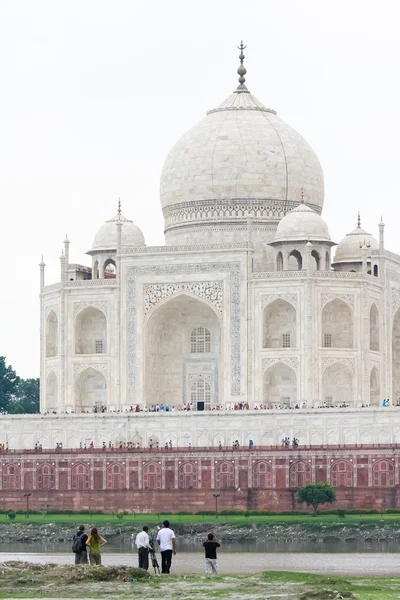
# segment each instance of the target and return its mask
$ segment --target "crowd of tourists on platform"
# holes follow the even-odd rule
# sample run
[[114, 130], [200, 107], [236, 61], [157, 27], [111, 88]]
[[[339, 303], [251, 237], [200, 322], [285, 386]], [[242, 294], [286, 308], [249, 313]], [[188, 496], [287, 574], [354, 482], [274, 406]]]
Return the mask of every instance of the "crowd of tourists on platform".
[[[75, 555], [75, 565], [83, 565], [98, 566], [102, 564], [101, 549], [108, 541], [100, 535], [96, 527], [91, 528], [90, 535], [86, 535], [84, 525], [80, 525], [72, 540], [72, 550]], [[164, 520], [161, 527], [157, 527], [156, 541], [161, 555], [161, 574], [170, 574], [172, 558], [176, 553], [176, 538], [168, 520]], [[134, 542], [137, 548], [138, 556], [138, 569], [149, 570], [149, 556], [155, 573], [160, 573], [160, 569], [156, 555], [154, 540], [149, 537], [149, 526], [143, 526], [142, 530], [136, 536]], [[205, 554], [205, 574], [218, 574], [217, 549], [221, 546], [213, 533], [209, 533], [202, 544]]]

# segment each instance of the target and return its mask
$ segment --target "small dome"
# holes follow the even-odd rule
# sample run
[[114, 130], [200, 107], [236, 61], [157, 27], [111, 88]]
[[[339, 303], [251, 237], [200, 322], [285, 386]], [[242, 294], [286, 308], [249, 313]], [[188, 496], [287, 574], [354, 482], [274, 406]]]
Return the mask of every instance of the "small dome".
[[371, 250], [379, 247], [378, 241], [369, 233], [362, 229], [359, 218], [357, 227], [345, 236], [337, 246], [333, 263], [343, 263], [362, 262], [362, 254], [361, 247], [365, 245], [368, 247], [369, 251], [368, 256], [371, 257]]
[[117, 222], [122, 220], [121, 245], [125, 247], [141, 247], [146, 245], [142, 231], [130, 220], [118, 213], [116, 216], [104, 223], [96, 233], [92, 247], [92, 251], [109, 250], [117, 250]]
[[331, 242], [327, 225], [323, 219], [314, 211], [305, 204], [302, 203], [284, 216], [279, 223], [277, 229], [274, 242], [297, 241], [306, 241], [304, 240], [314, 241]]

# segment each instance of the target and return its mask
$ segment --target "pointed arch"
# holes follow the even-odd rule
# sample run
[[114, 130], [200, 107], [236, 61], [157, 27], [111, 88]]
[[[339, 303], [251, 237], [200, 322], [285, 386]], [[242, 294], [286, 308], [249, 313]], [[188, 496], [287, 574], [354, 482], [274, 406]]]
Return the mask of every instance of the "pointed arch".
[[234, 465], [230, 462], [225, 461], [218, 463], [215, 467], [215, 487], [220, 489], [229, 488], [233, 488], [235, 485], [235, 480]]
[[377, 307], [375, 303], [372, 303], [370, 310], [370, 350], [378, 352], [379, 350], [379, 313]]
[[313, 258], [311, 269], [319, 271], [321, 267], [321, 258], [319, 253], [314, 249], [315, 250], [312, 250], [311, 254], [312, 260]]
[[101, 372], [92, 367], [89, 367], [77, 376], [75, 384], [75, 407], [78, 412], [92, 412], [94, 406], [107, 406], [107, 385], [105, 377]]
[[126, 483], [125, 466], [120, 463], [113, 463], [108, 466], [106, 472], [106, 487], [113, 490], [126, 488]]
[[145, 374], [144, 378], [146, 402], [149, 406], [163, 403], [164, 405], [175, 406], [191, 402], [190, 398], [192, 393], [191, 384], [195, 377], [202, 378], [206, 384], [210, 408], [218, 404], [218, 383], [221, 349], [221, 329], [220, 316], [209, 302], [184, 292], [176, 295], [164, 302], [160, 302], [151, 312], [145, 327], [146, 334], [145, 359]]
[[109, 258], [104, 262], [103, 266], [103, 270], [104, 276], [105, 279], [109, 279], [116, 278], [116, 263], [114, 259], [113, 258]]
[[2, 475], [2, 490], [21, 490], [21, 470], [19, 466], [15, 464], [8, 464], [3, 468]]
[[346, 460], [337, 460], [332, 463], [330, 469], [331, 485], [334, 487], [353, 487], [353, 464]]
[[162, 485], [162, 474], [161, 465], [154, 462], [149, 462], [144, 465], [142, 470], [143, 486], [144, 489], [161, 489]]
[[263, 348], [279, 348], [296, 347], [297, 343], [296, 336], [297, 323], [296, 322], [296, 309], [292, 304], [282, 299], [278, 298], [265, 307], [263, 313]]
[[252, 469], [253, 487], [258, 488], [264, 489], [273, 487], [272, 478], [272, 467], [268, 462], [264, 461], [259, 461], [254, 464]]
[[82, 463], [77, 463], [72, 467], [71, 472], [71, 489], [76, 490], [81, 490], [90, 489], [90, 470], [88, 466]]
[[277, 254], [276, 259], [276, 269], [278, 272], [283, 271], [283, 255], [281, 251], [280, 250]]
[[323, 347], [342, 348], [353, 348], [353, 312], [350, 306], [345, 302], [339, 298], [335, 298], [329, 302], [323, 307], [322, 314], [322, 338], [321, 342]]
[[53, 369], [48, 375], [46, 381], [46, 397], [45, 395], [46, 402], [45, 407], [47, 411], [58, 411], [58, 379]]
[[297, 377], [295, 371], [289, 366], [281, 362], [278, 362], [271, 366], [264, 372], [263, 393], [263, 402], [265, 406], [272, 407], [276, 405], [279, 406], [286, 404], [286, 406], [295, 406], [297, 399]]
[[36, 471], [36, 486], [38, 490], [55, 490], [55, 469], [53, 465], [46, 463], [39, 466]]
[[302, 256], [300, 252], [297, 249], [293, 250], [289, 253], [288, 262], [288, 270], [298, 270], [298, 271], [302, 270], [303, 262]]
[[340, 362], [335, 362], [325, 369], [322, 376], [322, 403], [325, 403], [329, 406], [339, 406], [345, 404], [350, 406], [354, 405], [353, 387], [354, 383], [353, 381], [354, 377], [352, 371], [344, 364]]
[[197, 465], [193, 463], [189, 462], [185, 462], [179, 466], [178, 473], [178, 484], [180, 489], [197, 488]]
[[394, 487], [394, 465], [392, 461], [385, 459], [378, 460], [373, 464], [372, 471], [372, 485], [375, 487]]
[[370, 406], [380, 406], [380, 380], [378, 370], [376, 366], [373, 366], [370, 373]]
[[297, 461], [291, 465], [289, 473], [289, 477], [290, 487], [295, 488], [301, 487], [310, 484], [312, 481], [312, 474], [311, 465], [304, 461]]
[[50, 310], [46, 320], [46, 357], [49, 358], [58, 356], [58, 318], [54, 310]]
[[92, 306], [88, 306], [79, 312], [75, 320], [75, 354], [101, 354], [107, 352], [107, 319], [104, 312]]

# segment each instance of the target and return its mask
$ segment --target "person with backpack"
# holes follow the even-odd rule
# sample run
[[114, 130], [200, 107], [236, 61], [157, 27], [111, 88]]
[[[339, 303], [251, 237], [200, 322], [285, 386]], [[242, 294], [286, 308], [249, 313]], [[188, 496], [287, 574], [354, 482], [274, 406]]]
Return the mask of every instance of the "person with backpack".
[[89, 560], [91, 566], [97, 565], [101, 565], [101, 559], [100, 548], [108, 543], [103, 537], [99, 535], [97, 528], [93, 527], [91, 531], [90, 535], [86, 541], [86, 544], [89, 548]]
[[86, 542], [88, 538], [87, 534], [84, 532], [85, 528], [84, 525], [80, 525], [77, 531], [73, 537], [73, 541], [72, 550], [75, 554], [75, 564], [87, 564], [88, 562], [86, 547]]

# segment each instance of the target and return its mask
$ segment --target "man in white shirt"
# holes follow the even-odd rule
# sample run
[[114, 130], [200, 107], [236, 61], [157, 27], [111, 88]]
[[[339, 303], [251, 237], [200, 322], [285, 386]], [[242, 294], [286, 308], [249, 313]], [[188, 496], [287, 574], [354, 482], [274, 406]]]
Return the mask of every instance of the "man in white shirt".
[[144, 526], [142, 531], [137, 534], [135, 542], [138, 549], [138, 567], [148, 571], [149, 564], [148, 555], [150, 546], [148, 532], [148, 527]]
[[157, 537], [157, 541], [159, 545], [160, 549], [162, 565], [162, 573], [169, 574], [171, 565], [172, 554], [176, 555], [175, 535], [173, 530], [168, 526], [170, 525], [168, 519], [163, 522], [163, 528], [159, 530]]

